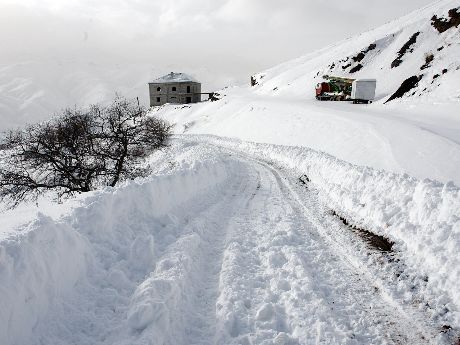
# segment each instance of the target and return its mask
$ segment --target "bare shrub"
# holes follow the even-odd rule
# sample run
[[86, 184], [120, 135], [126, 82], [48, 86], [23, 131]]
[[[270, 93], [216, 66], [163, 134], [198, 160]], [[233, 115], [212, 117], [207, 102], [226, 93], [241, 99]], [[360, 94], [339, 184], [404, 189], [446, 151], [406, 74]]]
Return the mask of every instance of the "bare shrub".
[[24, 129], [8, 131], [0, 141], [0, 199], [13, 207], [25, 200], [34, 200], [46, 191], [55, 191], [59, 197], [90, 191], [102, 186], [116, 186], [120, 181], [148, 175], [151, 168], [141, 164], [147, 156], [156, 150], [166, 146], [171, 132], [171, 126], [161, 119], [147, 116], [147, 110], [134, 100], [128, 100], [122, 97], [117, 97], [109, 106], [93, 105], [88, 110], [76, 109], [67, 109], [60, 115], [46, 122], [30, 125]]

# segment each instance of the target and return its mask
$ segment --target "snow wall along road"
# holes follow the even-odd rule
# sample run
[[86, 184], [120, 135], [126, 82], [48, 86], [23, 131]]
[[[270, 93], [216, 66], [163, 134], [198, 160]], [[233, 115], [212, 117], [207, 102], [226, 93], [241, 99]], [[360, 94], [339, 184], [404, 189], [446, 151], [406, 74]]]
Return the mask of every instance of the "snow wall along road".
[[[328, 154], [301, 147], [290, 147], [278, 145], [252, 143], [233, 139], [223, 139], [211, 136], [197, 136], [198, 140], [206, 140], [212, 144], [224, 146], [240, 152], [246, 153], [264, 160], [273, 161], [281, 165], [295, 170], [300, 175], [305, 174], [322, 193], [326, 204], [357, 226], [373, 231], [393, 241], [406, 256], [409, 262], [416, 271], [428, 277], [430, 287], [439, 292], [438, 296], [446, 296], [456, 305], [453, 309], [458, 311], [460, 306], [460, 290], [458, 286], [460, 279], [460, 258], [458, 254], [460, 249], [460, 188], [451, 182], [445, 184], [428, 179], [420, 180], [404, 174], [396, 174], [370, 168], [357, 166], [338, 159]], [[432, 303], [446, 304], [444, 297], [439, 297], [438, 301]], [[460, 324], [460, 316], [457, 311], [455, 323]]]
[[[239, 168], [234, 162], [230, 168], [225, 161], [209, 161], [193, 163], [181, 162], [182, 166], [173, 168], [174, 173], [170, 175], [156, 176], [127, 184], [117, 189], [108, 189], [83, 200], [83, 206], [76, 208], [63, 218], [56, 220], [41, 214], [31, 223], [18, 230], [16, 236], [10, 236], [0, 242], [0, 337], [2, 345], [19, 344], [58, 344], [131, 343], [129, 339], [152, 323], [159, 327], [155, 329], [156, 339], [162, 340], [161, 333], [169, 333], [168, 322], [181, 318], [173, 314], [174, 304], [186, 290], [186, 273], [192, 263], [190, 258], [183, 256], [179, 258], [178, 274], [167, 279], [147, 278], [155, 268], [155, 259], [191, 225], [180, 224], [174, 214], [192, 218], [194, 214], [199, 212], [204, 202], [214, 202], [209, 196], [217, 197], [230, 172]], [[196, 248], [201, 239], [196, 233], [187, 237], [185, 254]], [[199, 200], [204, 193], [208, 201]]]

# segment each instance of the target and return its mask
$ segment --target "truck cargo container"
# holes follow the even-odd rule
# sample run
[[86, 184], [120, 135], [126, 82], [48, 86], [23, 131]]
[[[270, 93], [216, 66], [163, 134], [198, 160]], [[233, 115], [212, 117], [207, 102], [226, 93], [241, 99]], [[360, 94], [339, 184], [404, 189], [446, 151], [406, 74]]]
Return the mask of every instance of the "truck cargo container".
[[358, 79], [353, 81], [352, 85], [351, 100], [355, 103], [370, 103], [374, 100], [375, 96], [376, 84], [376, 79]]

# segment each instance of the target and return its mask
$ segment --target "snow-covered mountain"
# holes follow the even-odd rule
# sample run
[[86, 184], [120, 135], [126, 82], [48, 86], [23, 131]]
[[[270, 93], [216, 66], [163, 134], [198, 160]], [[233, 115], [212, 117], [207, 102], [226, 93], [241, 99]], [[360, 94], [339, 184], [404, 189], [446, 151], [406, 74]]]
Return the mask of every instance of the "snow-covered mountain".
[[310, 90], [315, 80], [320, 80], [323, 75], [343, 76], [353, 78], [374, 78], [378, 79], [377, 98], [383, 103], [400, 87], [404, 80], [415, 76], [417, 82], [413, 89], [404, 94], [404, 98], [420, 101], [435, 102], [460, 102], [460, 3], [456, 0], [441, 0], [376, 29], [351, 38], [308, 55], [280, 65], [255, 76], [258, 84], [257, 88], [260, 93], [274, 95], [297, 96], [306, 96], [311, 98], [315, 95]]
[[147, 103], [147, 85], [149, 78], [155, 75], [150, 66], [139, 64], [85, 63], [76, 60], [72, 61], [49, 60], [40, 62], [32, 61], [6, 65], [0, 65], [0, 130], [22, 126], [25, 124], [43, 120], [67, 107], [76, 106], [80, 107], [113, 99], [116, 92], [131, 97], [139, 97], [143, 103]]

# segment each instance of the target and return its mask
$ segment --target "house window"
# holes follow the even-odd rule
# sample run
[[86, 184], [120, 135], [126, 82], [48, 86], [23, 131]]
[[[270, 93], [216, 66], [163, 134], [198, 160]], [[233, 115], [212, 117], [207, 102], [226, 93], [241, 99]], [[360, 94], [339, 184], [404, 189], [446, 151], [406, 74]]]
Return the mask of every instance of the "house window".
[[190, 93], [191, 91], [191, 86], [187, 86], [187, 93]]
[[161, 87], [157, 87], [157, 92], [160, 92], [161, 91]]
[[157, 103], [159, 103], [161, 100], [161, 98], [159, 97], [156, 98]]
[[176, 87], [172, 87], [172, 91], [175, 92], [176, 91]]

